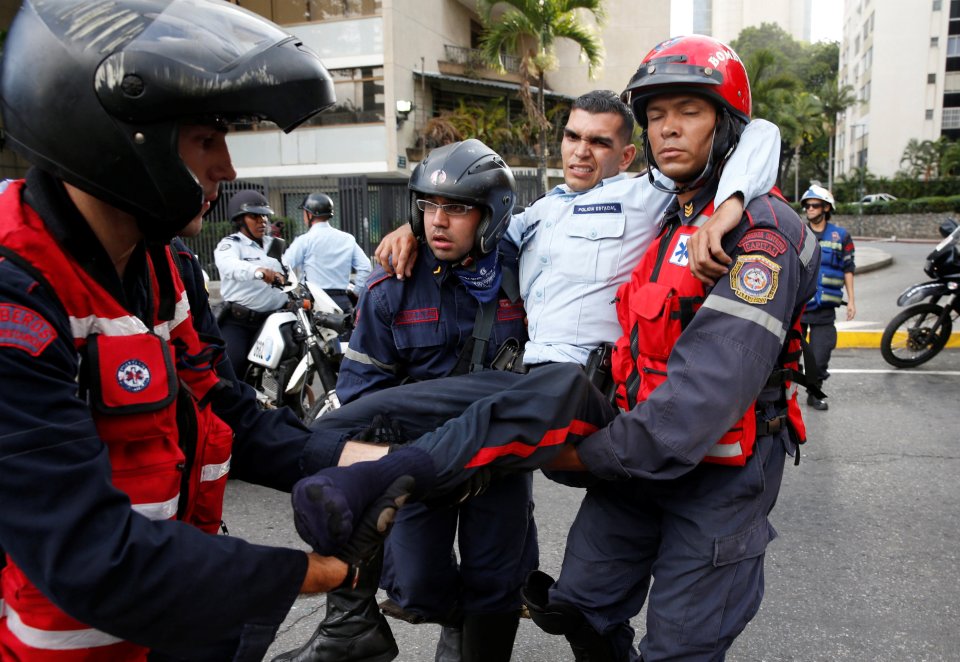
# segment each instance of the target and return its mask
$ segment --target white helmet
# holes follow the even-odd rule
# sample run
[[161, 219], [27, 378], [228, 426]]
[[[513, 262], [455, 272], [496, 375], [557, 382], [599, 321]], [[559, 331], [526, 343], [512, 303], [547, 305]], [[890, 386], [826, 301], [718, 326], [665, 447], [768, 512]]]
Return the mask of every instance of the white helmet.
[[836, 205], [832, 193], [826, 188], [819, 185], [811, 185], [803, 195], [801, 199], [801, 205], [809, 199], [814, 199], [823, 201], [831, 205], [831, 209]]

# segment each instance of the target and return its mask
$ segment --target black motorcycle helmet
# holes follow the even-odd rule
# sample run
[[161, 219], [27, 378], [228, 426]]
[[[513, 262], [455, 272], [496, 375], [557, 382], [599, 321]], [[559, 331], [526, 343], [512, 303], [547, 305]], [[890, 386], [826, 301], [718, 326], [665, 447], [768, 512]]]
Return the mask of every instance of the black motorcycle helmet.
[[312, 217], [332, 217], [334, 214], [334, 203], [331, 197], [323, 193], [313, 193], [306, 197], [300, 208], [306, 211]]
[[418, 199], [431, 195], [439, 196], [482, 208], [483, 215], [477, 227], [474, 246], [469, 255], [475, 258], [494, 251], [508, 226], [516, 198], [516, 186], [513, 173], [500, 156], [479, 140], [471, 139], [435, 148], [415, 169], [407, 185], [411, 192], [411, 227], [418, 240], [425, 241], [424, 215], [415, 204]]
[[217, 0], [25, 0], [7, 34], [0, 77], [0, 101], [7, 144], [37, 166], [88, 193], [137, 217], [140, 230], [152, 241], [167, 241], [199, 213], [204, 196], [195, 176], [184, 165], [178, 153], [178, 128], [181, 121], [220, 124], [239, 119], [270, 120], [287, 132], [335, 101], [332, 79], [315, 53], [277, 26], [248, 11]]
[[243, 223], [243, 218], [246, 214], [250, 214], [272, 216], [275, 212], [269, 205], [268, 201], [260, 192], [253, 190], [244, 190], [236, 193], [231, 197], [228, 206], [228, 215], [231, 222], [238, 227], [242, 227]]

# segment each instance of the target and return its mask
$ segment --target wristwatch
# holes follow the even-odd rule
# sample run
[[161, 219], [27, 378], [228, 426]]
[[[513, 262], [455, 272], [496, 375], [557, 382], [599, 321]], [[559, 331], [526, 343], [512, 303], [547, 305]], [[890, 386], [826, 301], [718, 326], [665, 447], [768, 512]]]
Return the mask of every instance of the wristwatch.
[[254, 274], [255, 279], [260, 280], [264, 280], [265, 276], [263, 271], [255, 271], [255, 276]]

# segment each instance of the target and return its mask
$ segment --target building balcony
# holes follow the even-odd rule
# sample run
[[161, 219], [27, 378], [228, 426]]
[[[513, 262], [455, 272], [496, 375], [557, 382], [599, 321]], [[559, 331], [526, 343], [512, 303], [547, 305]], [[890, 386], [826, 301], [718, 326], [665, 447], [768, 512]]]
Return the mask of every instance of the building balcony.
[[480, 50], [447, 44], [445, 48], [445, 60], [438, 62], [438, 68], [441, 74], [499, 81], [508, 81], [518, 84], [522, 82], [521, 67], [521, 58], [510, 55], [504, 55], [500, 57], [507, 73], [502, 73], [492, 68], [484, 61]]

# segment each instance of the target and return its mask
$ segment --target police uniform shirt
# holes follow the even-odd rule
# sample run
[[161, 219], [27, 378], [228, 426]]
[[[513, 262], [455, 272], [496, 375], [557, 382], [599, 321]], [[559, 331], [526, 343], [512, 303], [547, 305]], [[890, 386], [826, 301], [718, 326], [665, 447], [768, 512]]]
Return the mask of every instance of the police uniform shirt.
[[[371, 271], [371, 263], [352, 235], [334, 228], [328, 222], [315, 222], [306, 233], [296, 238], [283, 255], [283, 263], [303, 274], [306, 280], [326, 290], [341, 290], [357, 292], [361, 291]], [[352, 271], [357, 272], [353, 282], [350, 281]]]
[[271, 312], [284, 306], [287, 300], [286, 295], [266, 282], [255, 278], [255, 273], [258, 268], [266, 268], [282, 273], [283, 269], [280, 261], [267, 255], [273, 237], [263, 236], [263, 247], [242, 233], [237, 232], [222, 239], [215, 252], [215, 262], [221, 276], [221, 295], [224, 301], [239, 304], [257, 312]]
[[[674, 196], [654, 188], [646, 176], [636, 177], [621, 175], [602, 180], [595, 188], [577, 194], [564, 185], [556, 187], [520, 214], [513, 217], [506, 235], [520, 250], [520, 287], [528, 317], [529, 340], [524, 353], [524, 363], [571, 362], [585, 364], [590, 351], [604, 342], [612, 342], [621, 334], [614, 303], [617, 287], [626, 281], [655, 235], [658, 221]], [[779, 129], [762, 119], [749, 123], [734, 154], [726, 164], [716, 197], [717, 206], [736, 192], [743, 192], [745, 202], [769, 191], [774, 182], [780, 151]]]

